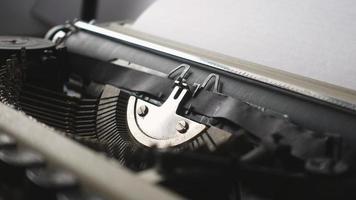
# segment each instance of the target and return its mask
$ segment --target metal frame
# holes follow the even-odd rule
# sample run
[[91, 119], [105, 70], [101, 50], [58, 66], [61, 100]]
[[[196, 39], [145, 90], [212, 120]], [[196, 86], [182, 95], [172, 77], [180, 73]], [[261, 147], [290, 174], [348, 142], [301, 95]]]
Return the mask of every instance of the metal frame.
[[[301, 86], [286, 82], [286, 81], [274, 79], [269, 77], [254, 73], [253, 72], [237, 68], [237, 67], [224, 64], [213, 60], [198, 56], [178, 50], [164, 46], [159, 44], [144, 40], [134, 36], [119, 32], [114, 31], [91, 24], [86, 23], [81, 21], [76, 21], [73, 25], [75, 28], [113, 39], [136, 46], [140, 48], [176, 57], [219, 70], [241, 76], [250, 79], [276, 87], [284, 89], [315, 99], [335, 105], [339, 107], [348, 109], [349, 110], [356, 111], [356, 95], [351, 95], [353, 100], [343, 99], [339, 97], [341, 96], [331, 94], [327, 94]], [[326, 88], [329, 90], [334, 88], [328, 88], [328, 84], [313, 84], [319, 87]], [[278, 74], [277, 70], [274, 72]]]

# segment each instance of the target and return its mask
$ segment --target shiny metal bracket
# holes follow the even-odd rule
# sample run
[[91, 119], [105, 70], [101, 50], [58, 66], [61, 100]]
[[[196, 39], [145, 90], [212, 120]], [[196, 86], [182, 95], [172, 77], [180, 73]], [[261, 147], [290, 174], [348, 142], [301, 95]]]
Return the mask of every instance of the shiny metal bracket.
[[177, 110], [181, 102], [189, 90], [178, 86], [175, 86], [171, 94], [165, 102], [161, 106], [157, 106], [132, 96], [129, 99], [127, 113], [128, 126], [132, 134], [136, 140], [146, 146], [154, 146], [158, 148], [165, 148], [179, 145], [193, 138], [204, 131], [207, 127], [206, 126], [183, 117], [177, 114]]

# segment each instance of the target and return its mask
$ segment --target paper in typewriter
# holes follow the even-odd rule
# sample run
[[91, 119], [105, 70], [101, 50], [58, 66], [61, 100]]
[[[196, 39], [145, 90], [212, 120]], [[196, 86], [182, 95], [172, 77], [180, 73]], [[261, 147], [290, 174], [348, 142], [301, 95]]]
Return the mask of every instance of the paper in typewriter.
[[144, 12], [134, 24], [133, 28], [143, 32], [167, 39], [216, 52], [289, 72], [351, 89], [356, 90], [356, 0], [302, 0], [294, 1], [276, 0], [272, 1], [264, 0], [158, 0]]

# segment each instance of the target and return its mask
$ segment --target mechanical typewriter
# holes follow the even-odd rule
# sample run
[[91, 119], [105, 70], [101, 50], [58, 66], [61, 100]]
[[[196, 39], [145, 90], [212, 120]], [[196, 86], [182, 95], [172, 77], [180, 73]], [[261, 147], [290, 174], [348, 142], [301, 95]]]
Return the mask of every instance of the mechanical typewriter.
[[347, 90], [287, 74], [245, 62], [236, 62], [226, 57], [174, 44], [136, 32], [116, 24], [98, 25], [78, 21], [52, 28], [44, 38], [0, 36], [0, 97], [1, 101], [0, 130], [0, 199], [170, 199], [320, 199], [356, 199], [355, 155], [356, 134], [355, 93]]

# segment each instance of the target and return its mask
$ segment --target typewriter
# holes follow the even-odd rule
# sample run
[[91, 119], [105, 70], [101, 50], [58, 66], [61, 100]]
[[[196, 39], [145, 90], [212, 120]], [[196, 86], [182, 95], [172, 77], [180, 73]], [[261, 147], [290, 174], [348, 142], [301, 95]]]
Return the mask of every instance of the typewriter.
[[355, 174], [356, 126], [356, 95], [344, 89], [332, 87], [321, 83], [279, 72], [249, 63], [236, 63], [226, 58], [166, 43], [158, 38], [145, 35], [116, 24], [97, 24], [75, 21], [51, 29], [44, 39], [27, 37], [0, 36], [0, 131], [0, 199], [55, 199], [59, 200], [100, 199], [227, 199], [246, 200], [287, 199], [355, 199], [356, 178]]

